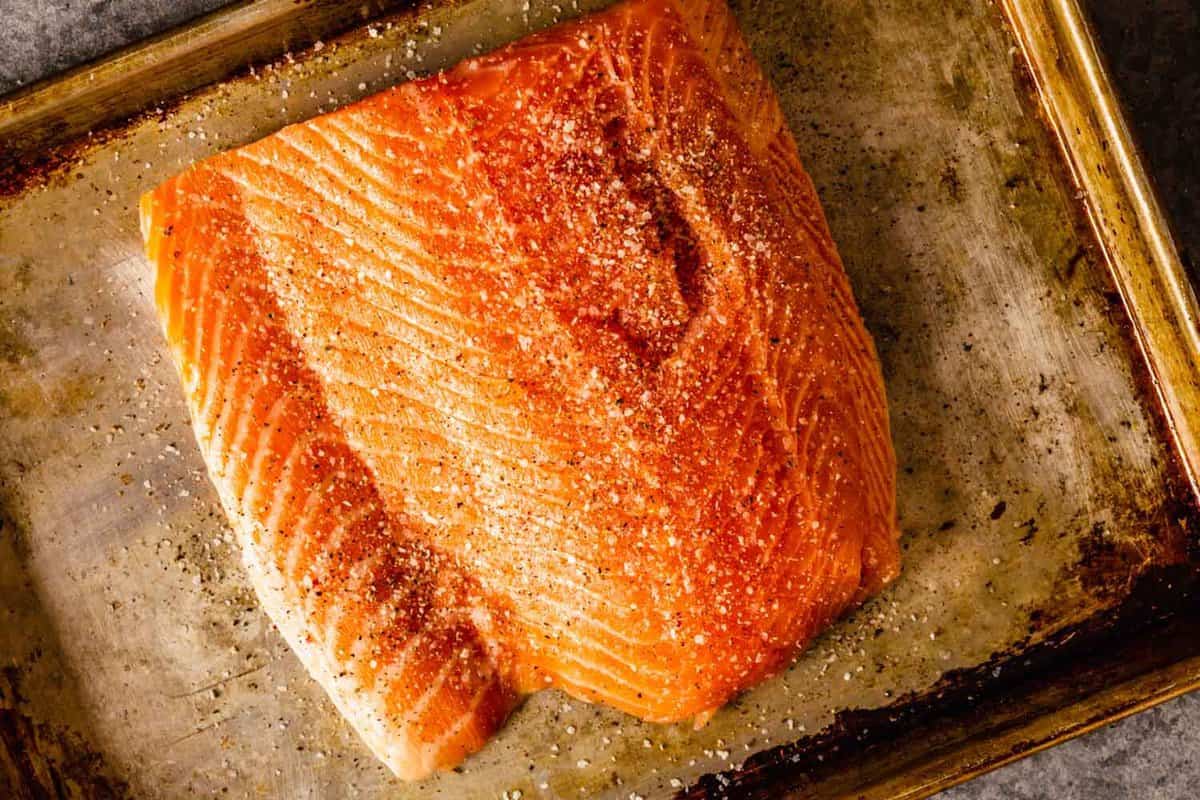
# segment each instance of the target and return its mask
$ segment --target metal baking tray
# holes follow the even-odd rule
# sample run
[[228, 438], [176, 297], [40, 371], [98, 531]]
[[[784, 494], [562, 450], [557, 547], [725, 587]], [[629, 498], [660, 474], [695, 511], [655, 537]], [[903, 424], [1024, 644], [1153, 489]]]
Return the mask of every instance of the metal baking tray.
[[825, 208], [885, 367], [898, 461], [905, 572], [893, 586], [834, 626], [787, 672], [744, 695], [704, 727], [651, 725], [547, 691], [529, 699], [488, 747], [457, 769], [416, 785], [396, 782], [365, 750], [259, 611], [204, 470], [151, 304], [151, 271], [142, 258], [134, 204], [139, 193], [198, 159], [604, 3], [600, 0], [453, 0], [404, 9], [387, 3], [263, 1], [237, 5], [102, 61], [0, 100], [0, 794], [18, 797], [658, 797], [920, 797], [1200, 684], [1200, 609], [1195, 601], [1200, 353], [1193, 296], [1075, 0], [846, 0], [740, 0], [733, 5], [749, 42], [773, 81]]

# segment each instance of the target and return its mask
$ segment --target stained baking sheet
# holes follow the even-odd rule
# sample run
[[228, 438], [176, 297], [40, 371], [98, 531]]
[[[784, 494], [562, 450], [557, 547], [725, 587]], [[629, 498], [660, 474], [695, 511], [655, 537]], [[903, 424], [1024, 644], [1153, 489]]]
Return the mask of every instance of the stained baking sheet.
[[822, 200], [884, 365], [897, 453], [906, 572], [896, 584], [831, 629], [787, 673], [745, 694], [703, 728], [652, 725], [548, 691], [529, 699], [493, 743], [458, 770], [415, 785], [396, 782], [360, 744], [259, 611], [202, 464], [153, 312], [151, 271], [141, 256], [135, 209], [138, 194], [195, 160], [592, 7], [508, 0], [469, 0], [420, 8], [194, 94], [72, 153], [79, 161], [0, 200], [0, 465], [4, 526], [0, 536], [0, 702], [5, 740], [88, 791], [163, 798], [225, 793], [234, 796], [630, 797], [666, 795], [767, 749], [817, 735], [841, 712], [881, 708], [937, 684], [947, 673], [997, 662], [1116, 608], [1147, 569], [1183, 559], [1188, 495], [1118, 288], [1093, 240], [1056, 143], [1041, 120], [1019, 54], [996, 6], [971, 0], [871, 2], [763, 0], [733, 4], [752, 48], [771, 76]]

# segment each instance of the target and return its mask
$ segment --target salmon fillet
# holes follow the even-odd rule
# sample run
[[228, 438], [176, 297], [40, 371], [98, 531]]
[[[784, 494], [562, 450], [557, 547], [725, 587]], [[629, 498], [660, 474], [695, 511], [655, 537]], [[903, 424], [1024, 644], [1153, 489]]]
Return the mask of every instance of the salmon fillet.
[[831, 620], [898, 574], [893, 455], [880, 368], [818, 202], [771, 90], [721, 0], [629, 0], [614, 7], [198, 163], [142, 197], [141, 216], [147, 255], [157, 271], [156, 302], [213, 482], [242, 541], [247, 567], [264, 606], [307, 668], [375, 753], [399, 776], [412, 779], [455, 765], [489, 739], [523, 695], [551, 687], [654, 721], [703, 720], [739, 692], [780, 670]]

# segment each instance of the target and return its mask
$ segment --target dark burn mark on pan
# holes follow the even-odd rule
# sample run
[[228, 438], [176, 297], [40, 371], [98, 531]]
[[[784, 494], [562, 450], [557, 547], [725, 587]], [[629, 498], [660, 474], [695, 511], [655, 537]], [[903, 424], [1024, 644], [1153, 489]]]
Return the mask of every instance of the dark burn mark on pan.
[[[48, 618], [44, 615], [23, 566], [29, 554], [24, 515], [3, 495], [4, 483], [0, 479], [0, 562], [8, 562], [0, 577], [0, 610], [9, 625], [17, 626], [0, 636], [0, 642], [15, 633], [22, 644], [15, 653], [0, 650], [4, 663], [0, 668], [0, 798], [16, 800], [40, 800], [44, 798], [81, 798], [107, 800], [130, 796], [129, 788], [115, 773], [83, 733], [87, 728], [75, 688], [78, 682], [59, 658], [56, 636]], [[24, 470], [9, 464], [0, 466], [6, 473], [20, 475]]]
[[[918, 772], [943, 754], [977, 746], [982, 756], [972, 769], [979, 773], [1044, 742], [1047, 737], [1039, 732], [1005, 748], [987, 748], [988, 738], [1019, 731], [1024, 725], [1082, 701], [1094, 693], [1200, 655], [1200, 582], [1195, 563], [1157, 568], [1141, 576], [1131, 594], [1111, 619], [1089, 619], [1024, 652], [1019, 647], [996, 655], [980, 666], [948, 673], [928, 691], [903, 697], [884, 709], [840, 711], [831, 727], [821, 734], [752, 755], [737, 771], [707, 775], [677, 794], [676, 798], [763, 800], [788, 792], [790, 797], [853, 796], [902, 771]], [[1129, 705], [1142, 699], [1135, 687], [1120, 698]], [[1071, 731], [1066, 723], [1050, 735], [1055, 737]]]
[[17, 197], [27, 189], [47, 182], [52, 178], [64, 172], [99, 143], [88, 139], [81, 139], [57, 147], [49, 148], [44, 152], [22, 156], [0, 145], [0, 198]]
[[[1134, 432], [1127, 420], [1112, 435], [1136, 433], [1170, 444], [1162, 449], [1169, 463], [1162, 472], [1168, 477], [1162, 489], [1162, 505], [1151, 513], [1150, 527], [1156, 532], [1161, 551], [1149, 557], [1156, 564], [1177, 563], [1189, 558], [1200, 567], [1200, 521], [1195, 494], [1174, 441], [1170, 424], [1158, 399], [1158, 387], [1138, 343], [1132, 319], [1114, 281], [1111, 270], [1105, 266], [1097, 270], [1102, 286], [1098, 305], [1116, 342], [1129, 357], [1130, 372], [1145, 415], [1146, 429]], [[1083, 191], [1072, 174], [1052, 122], [1046, 116], [1031, 69], [1019, 51], [1014, 51], [1010, 66], [1017, 95], [1028, 118], [1038, 121], [1033, 132], [1044, 138], [1057, 157], [1044, 160], [1050, 176], [1058, 185], [1074, 189], [1069, 207], [1078, 245], [1062, 255], [1056, 269], [1067, 299], [1073, 303], [1081, 303], [1081, 290], [1074, 285], [1077, 273], [1091, 264], [1105, 265], [1104, 248], [1091, 225]], [[1107, 538], [1107, 527], [1093, 525], [1082, 542], [1076, 571], [1063, 577], [1078, 579], [1084, 586], [1112, 597], [1114, 581], [1128, 587], [1133, 580], [1129, 566], [1151, 567], [1146, 554], [1135, 552]], [[1038, 375], [1037, 394], [1044, 394], [1054, 382], [1054, 376]], [[1118, 496], [1122, 490], [1119, 466], [1110, 475], [1111, 491]], [[1008, 40], [1017, 41], [1006, 15], [996, 12]], [[1103, 339], [1097, 346], [1102, 349], [1108, 344]]]
[[[64, 140], [61, 126], [46, 133], [36, 142], [18, 140], [12, 143], [0, 142], [0, 199], [15, 197], [32, 188], [43, 185], [54, 179], [68, 177], [71, 168], [96, 149], [127, 136], [141, 123], [154, 119], [165, 123], [177, 109], [193, 95], [189, 91], [134, 114], [107, 122], [84, 135]], [[247, 79], [255, 65], [248, 65], [243, 69], [229, 76], [230, 81]]]
[[963, 197], [963, 193], [962, 184], [957, 171], [957, 159], [953, 157], [948, 157], [942, 171], [939, 176], [939, 183], [952, 203], [958, 203], [962, 201]]
[[[27, 143], [11, 145], [0, 143], [0, 199], [15, 197], [33, 188], [44, 185], [56, 179], [68, 177], [71, 169], [88, 155], [105, 144], [122, 139], [143, 122], [156, 118], [164, 121], [192, 95], [184, 93], [158, 106], [105, 124], [86, 135], [58, 143], [56, 133], [50, 133], [44, 146], [30, 150]], [[234, 79], [242, 77], [240, 72]], [[249, 66], [244, 72], [249, 74]]]
[[44, 798], [87, 798], [91, 800], [114, 800], [131, 796], [127, 784], [111, 776], [102, 756], [93, 750], [79, 734], [60, 726], [38, 721], [17, 709], [26, 702], [20, 691], [20, 670], [12, 665], [0, 669], [0, 795], [13, 800], [32, 800]]

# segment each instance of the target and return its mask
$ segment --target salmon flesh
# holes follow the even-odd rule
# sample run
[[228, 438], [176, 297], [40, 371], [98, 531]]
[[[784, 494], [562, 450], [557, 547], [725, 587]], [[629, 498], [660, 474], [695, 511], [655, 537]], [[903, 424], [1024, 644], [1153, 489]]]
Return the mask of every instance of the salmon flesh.
[[239, 538], [260, 600], [305, 666], [375, 753], [399, 776], [414, 779], [456, 764], [488, 741], [523, 696], [551, 686], [658, 723], [705, 718], [743, 690], [782, 670], [824, 626], [898, 574], [895, 471], [881, 370], [815, 193], [774, 95], [722, 0], [631, 0], [197, 163], [142, 197], [141, 216], [147, 255], [157, 271], [156, 303], [210, 474]]

